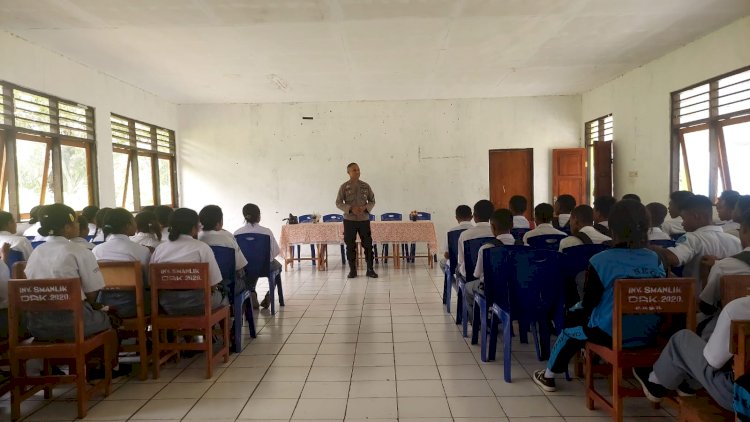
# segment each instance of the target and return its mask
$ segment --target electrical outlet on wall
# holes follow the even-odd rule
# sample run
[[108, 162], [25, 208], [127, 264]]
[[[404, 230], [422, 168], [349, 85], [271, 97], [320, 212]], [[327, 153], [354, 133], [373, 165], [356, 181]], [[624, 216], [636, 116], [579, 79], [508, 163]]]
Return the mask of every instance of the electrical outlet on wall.
[[631, 178], [637, 178], [638, 176], [638, 171], [629, 171], [628, 176]]

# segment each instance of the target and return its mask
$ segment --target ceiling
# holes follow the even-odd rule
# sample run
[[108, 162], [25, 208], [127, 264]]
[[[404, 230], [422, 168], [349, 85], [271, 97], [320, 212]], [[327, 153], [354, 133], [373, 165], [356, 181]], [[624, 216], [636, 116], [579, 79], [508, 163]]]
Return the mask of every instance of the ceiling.
[[750, 13], [749, 0], [287, 0], [0, 0], [0, 28], [176, 103], [241, 103], [474, 98], [577, 94], [597, 86]]

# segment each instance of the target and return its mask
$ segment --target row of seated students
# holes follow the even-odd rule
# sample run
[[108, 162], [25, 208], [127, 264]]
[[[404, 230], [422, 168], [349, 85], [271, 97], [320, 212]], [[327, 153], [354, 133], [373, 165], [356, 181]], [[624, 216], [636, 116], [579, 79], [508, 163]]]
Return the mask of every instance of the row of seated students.
[[[535, 228], [526, 232], [521, 241], [510, 234], [513, 229], [533, 227], [524, 217], [526, 202], [524, 197], [512, 197], [508, 209], [495, 210], [491, 201], [479, 200], [472, 211], [464, 204], [456, 209], [457, 226], [450, 230], [464, 230], [458, 238], [456, 277], [465, 277], [463, 242], [474, 238], [495, 237], [498, 242], [485, 244], [480, 248], [474, 273], [476, 280], [466, 283], [464, 292], [465, 306], [472, 309], [475, 293], [483, 291], [483, 249], [498, 245], [528, 244], [529, 238], [539, 235], [564, 234], [559, 228], [568, 228], [571, 234], [560, 242], [560, 251], [575, 245], [605, 243], [612, 247], [591, 258], [580, 302], [567, 311], [565, 326], [556, 341], [546, 368], [536, 371], [531, 378], [545, 391], [556, 391], [555, 376], [567, 370], [569, 360], [580, 351], [586, 341], [611, 346], [614, 283], [619, 278], [665, 278], [671, 267], [683, 267], [683, 276], [695, 278], [701, 295], [698, 334], [685, 329], [673, 335], [654, 368], [640, 368], [633, 371], [649, 400], [659, 403], [669, 390], [675, 390], [681, 395], [691, 395], [702, 386], [723, 408], [732, 409], [731, 355], [728, 348], [731, 320], [750, 319], [750, 297], [736, 300], [729, 304], [720, 304], [719, 281], [723, 275], [750, 274], [750, 196], [741, 196], [735, 192], [723, 192], [716, 205], [720, 222], [713, 221], [713, 203], [706, 197], [678, 190], [670, 195], [669, 208], [656, 202], [643, 206], [638, 196], [631, 194], [618, 201], [611, 197], [596, 198], [593, 208], [586, 205], [577, 205], [570, 195], [562, 195], [554, 205], [542, 203], [534, 208]], [[660, 320], [657, 315], [627, 316], [624, 323], [625, 347], [639, 347], [650, 343], [658, 332]], [[652, 246], [649, 241], [670, 239], [679, 224], [682, 234], [673, 247]], [[706, 285], [702, 290], [699, 279], [701, 263], [711, 266]], [[664, 222], [668, 212], [673, 219]]]

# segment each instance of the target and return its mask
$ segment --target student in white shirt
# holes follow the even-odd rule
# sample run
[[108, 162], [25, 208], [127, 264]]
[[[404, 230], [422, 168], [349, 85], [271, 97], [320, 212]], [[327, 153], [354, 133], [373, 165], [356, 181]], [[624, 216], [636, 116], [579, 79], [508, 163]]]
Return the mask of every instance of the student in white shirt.
[[682, 395], [693, 395], [695, 389], [704, 388], [717, 403], [728, 410], [732, 410], [734, 380], [731, 365], [732, 355], [729, 350], [731, 321], [750, 319], [750, 297], [742, 297], [731, 302], [725, 306], [718, 318], [715, 330], [707, 342], [693, 332], [687, 329], [682, 330], [673, 335], [652, 368], [634, 368], [633, 373], [641, 385], [646, 396], [651, 402], [660, 402], [669, 390], [675, 390]]
[[[144, 288], [148, 283], [148, 269], [151, 253], [148, 248], [130, 240], [129, 236], [135, 233], [135, 221], [131, 213], [123, 208], [116, 208], [109, 211], [105, 218], [103, 228], [105, 242], [94, 247], [93, 253], [98, 261], [131, 262], [136, 261], [140, 262], [143, 273]], [[114, 309], [124, 318], [130, 318], [136, 316], [136, 303], [134, 291], [105, 291], [100, 294], [99, 301], [104, 304]], [[144, 308], [147, 314], [150, 310], [150, 299]], [[147, 294], [144, 299], [151, 298]]]
[[646, 205], [646, 208], [649, 214], [650, 218], [651, 227], [648, 234], [648, 240], [671, 240], [671, 237], [662, 231], [661, 227], [668, 212], [667, 207], [660, 203], [653, 202]]
[[707, 197], [700, 195], [694, 195], [681, 204], [682, 223], [687, 233], [678, 240], [676, 246], [665, 249], [657, 246], [650, 247], [659, 253], [667, 264], [671, 266], [684, 266], [683, 277], [696, 277], [696, 292], [700, 292], [701, 288], [699, 277], [701, 259], [705, 256], [712, 256], [719, 260], [739, 253], [742, 249], [739, 239], [731, 235], [724, 233], [720, 226], [713, 225], [713, 205]]
[[167, 238], [162, 238], [162, 229], [156, 215], [153, 211], [142, 211], [135, 216], [136, 232], [130, 239], [134, 242], [147, 247], [152, 252]]
[[38, 231], [41, 226], [38, 216], [38, 212], [41, 206], [34, 206], [30, 211], [30, 219], [27, 223], [31, 225], [23, 232], [23, 236], [28, 238], [33, 236], [33, 241], [40, 241], [44, 240], [44, 236], [41, 235]]
[[559, 248], [559, 252], [563, 252], [567, 248], [584, 244], [601, 244], [607, 242], [611, 242], [612, 239], [596, 230], [593, 226], [594, 218], [594, 211], [589, 205], [579, 205], [571, 212], [570, 223], [571, 231], [572, 235], [567, 237], [560, 242]]
[[10, 245], [10, 249], [21, 252], [23, 256], [23, 260], [28, 260], [28, 259], [32, 251], [31, 242], [25, 237], [16, 235], [16, 223], [12, 214], [4, 211], [0, 211], [0, 245], [6, 243]]
[[746, 211], [750, 211], [750, 195], [741, 195], [738, 199], [733, 210], [732, 215], [732, 223], [725, 224], [722, 228], [725, 232], [734, 236], [739, 237], [739, 227], [742, 217]]
[[7, 264], [9, 259], [10, 245], [7, 243], [0, 243], [0, 269], [0, 337], [7, 339], [8, 335], [8, 282], [10, 278], [10, 270]]
[[[242, 234], [253, 233], [263, 234], [269, 236], [271, 249], [270, 254], [270, 271], [281, 270], [281, 264], [275, 258], [280, 254], [280, 248], [271, 230], [260, 225], [261, 215], [259, 207], [254, 204], [249, 203], [244, 206], [242, 210], [246, 223], [245, 225], [234, 232], [234, 236]], [[246, 277], [246, 282], [252, 293], [256, 291], [257, 278]], [[264, 298], [260, 304], [261, 307], [266, 308], [270, 305], [270, 292], [267, 292]], [[281, 282], [280, 273], [278, 274], [276, 282]]]
[[513, 215], [513, 229], [530, 229], [530, 223], [525, 216], [526, 211], [528, 206], [528, 200], [523, 196], [519, 195], [515, 195], [510, 198], [509, 203], [509, 208]]
[[598, 197], [594, 200], [593, 207], [593, 228], [605, 236], [610, 237], [608, 218], [612, 208], [617, 201], [611, 196], [606, 195]]
[[559, 230], [555, 229], [551, 223], [554, 210], [551, 204], [545, 203], [540, 203], [535, 207], [534, 212], [535, 223], [536, 227], [524, 234], [523, 239], [524, 244], [528, 246], [528, 239], [531, 237], [543, 235], [561, 235], [566, 236], [567, 234]]
[[95, 220], [96, 227], [94, 231], [93, 236], [92, 242], [103, 242], [104, 240], [103, 226], [106, 215], [113, 208], [105, 207], [98, 210], [95, 216]]
[[637, 194], [629, 193], [622, 196], [621, 200], [633, 200], [639, 203], [641, 203], [642, 202], [641, 198]]
[[670, 218], [669, 220], [665, 220], [662, 226], [662, 230], [669, 236], [684, 234], [686, 231], [683, 225], [681, 213], [682, 204], [693, 196], [695, 195], [691, 192], [687, 191], [675, 191], [670, 194], [670, 198], [668, 206], [668, 211]]
[[156, 215], [160, 225], [162, 229], [161, 239], [165, 241], [169, 237], [169, 233], [168, 229], [169, 225], [169, 220], [174, 210], [170, 207], [166, 205], [161, 205], [154, 207], [153, 211]]
[[575, 199], [572, 195], [564, 194], [558, 197], [554, 204], [554, 215], [555, 217], [552, 221], [553, 228], [564, 230], [569, 227], [570, 214], [577, 204]]
[[88, 241], [86, 238], [89, 234], [89, 224], [87, 219], [82, 215], [77, 217], [77, 221], [79, 229], [78, 236], [70, 239], [70, 242], [85, 248], [89, 250], [93, 250], [96, 245]]
[[[459, 230], [466, 230], [473, 227], [472, 218], [473, 218], [472, 209], [467, 205], [459, 205], [455, 211], [455, 217], [458, 224], [447, 231], [447, 233]], [[448, 240], [446, 234], [446, 242], [444, 245], [444, 252], [443, 257], [439, 260], [439, 264], [442, 271], [445, 271], [445, 266], [449, 261]]]
[[[158, 246], [151, 257], [151, 264], [166, 263], [207, 263], [209, 282], [212, 287], [211, 294], [211, 307], [215, 308], [227, 302], [218, 287], [222, 280], [221, 273], [212, 251], [208, 245], [196, 239], [199, 229], [199, 216], [194, 210], [186, 208], [179, 208], [170, 215], [168, 241]], [[166, 313], [172, 315], [201, 315], [204, 310], [204, 300], [202, 292], [190, 291], [162, 291], [159, 297], [159, 303]]]
[[740, 227], [733, 225], [735, 224], [732, 218], [733, 211], [740, 196], [738, 192], [731, 190], [726, 190], [721, 193], [716, 203], [716, 209], [718, 221], [716, 224], [720, 226], [725, 230], [733, 228], [737, 229]]
[[494, 210], [494, 206], [490, 200], [481, 200], [474, 204], [473, 213], [473, 217], [475, 222], [475, 226], [464, 231], [459, 237], [457, 245], [457, 259], [456, 276], [465, 279], [466, 275], [464, 253], [464, 242], [468, 240], [485, 237], [493, 237], [492, 231], [490, 225], [489, 220]]
[[94, 205], [90, 205], [83, 208], [81, 215], [87, 219], [89, 231], [88, 236], [95, 236], [97, 227], [95, 223], [96, 215], [100, 208]]

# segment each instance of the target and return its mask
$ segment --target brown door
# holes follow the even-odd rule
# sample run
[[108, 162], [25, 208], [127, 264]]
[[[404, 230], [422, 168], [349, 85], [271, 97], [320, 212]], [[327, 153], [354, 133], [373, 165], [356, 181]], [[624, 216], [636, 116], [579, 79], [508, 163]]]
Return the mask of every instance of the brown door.
[[601, 196], [613, 196], [613, 179], [612, 174], [613, 170], [612, 153], [612, 141], [598, 141], [592, 143], [594, 160], [593, 179], [593, 190], [594, 198]]
[[526, 216], [531, 222], [532, 211], [534, 206], [533, 189], [533, 149], [513, 149], [489, 150], [489, 167], [490, 199], [497, 208], [508, 208], [510, 198], [515, 195], [521, 195], [527, 198], [528, 204]]
[[553, 149], [553, 200], [563, 194], [568, 194], [573, 196], [576, 200], [577, 205], [587, 203], [586, 186], [586, 148], [571, 148], [569, 149]]

